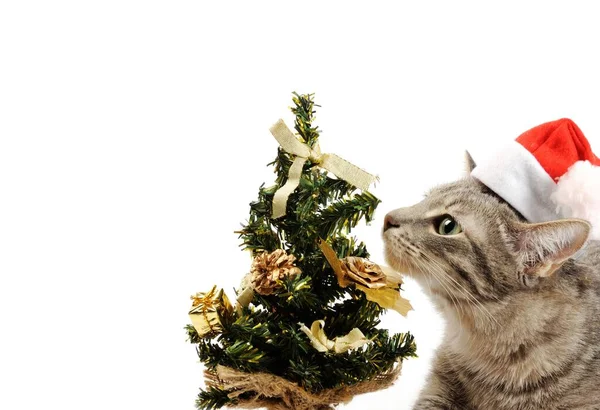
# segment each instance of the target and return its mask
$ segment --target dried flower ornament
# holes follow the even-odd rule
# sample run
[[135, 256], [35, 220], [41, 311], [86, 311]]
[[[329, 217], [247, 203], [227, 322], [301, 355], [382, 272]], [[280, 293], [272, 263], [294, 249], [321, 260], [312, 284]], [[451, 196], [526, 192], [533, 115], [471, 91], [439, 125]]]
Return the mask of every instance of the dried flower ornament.
[[272, 294], [281, 288], [281, 281], [286, 277], [292, 278], [301, 273], [300, 269], [294, 265], [296, 259], [294, 255], [289, 255], [282, 249], [278, 249], [270, 253], [265, 251], [254, 258], [251, 268], [251, 280], [252, 286], [257, 293], [263, 295], [268, 295]]
[[345, 287], [353, 283], [357, 283], [372, 289], [378, 289], [387, 286], [387, 278], [382, 269], [376, 264], [364, 258], [356, 257], [346, 257], [341, 260], [340, 267], [343, 274], [338, 277], [338, 282], [340, 286]]
[[357, 257], [348, 257], [341, 260], [337, 257], [336, 253], [326, 241], [321, 240], [319, 244], [321, 250], [334, 271], [340, 286], [345, 287], [352, 285], [364, 293], [367, 299], [378, 304], [383, 308], [395, 310], [404, 316], [412, 309], [410, 302], [401, 296], [399, 290], [399, 286], [402, 282], [400, 275], [392, 269], [384, 266], [378, 265], [366, 259]]

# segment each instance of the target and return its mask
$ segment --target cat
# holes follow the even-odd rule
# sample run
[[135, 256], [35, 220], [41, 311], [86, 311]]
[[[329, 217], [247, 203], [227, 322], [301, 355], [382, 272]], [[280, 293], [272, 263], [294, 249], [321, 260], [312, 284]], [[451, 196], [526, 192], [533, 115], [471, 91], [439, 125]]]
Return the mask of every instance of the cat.
[[[588, 239], [590, 225], [585, 220], [567, 219], [535, 224], [528, 223], [517, 211], [472, 176], [467, 178], [432, 189], [423, 201], [413, 206], [392, 211], [385, 218], [383, 233], [387, 261], [391, 266], [415, 278], [447, 320], [447, 331], [434, 359], [432, 370], [415, 406], [414, 410], [600, 410], [600, 242]], [[467, 154], [469, 171], [476, 165]]]

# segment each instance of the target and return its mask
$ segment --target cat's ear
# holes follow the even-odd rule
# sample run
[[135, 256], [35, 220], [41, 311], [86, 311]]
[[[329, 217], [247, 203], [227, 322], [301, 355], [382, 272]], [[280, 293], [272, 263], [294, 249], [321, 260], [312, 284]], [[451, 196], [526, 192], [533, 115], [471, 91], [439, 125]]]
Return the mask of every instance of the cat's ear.
[[467, 174], [470, 174], [476, 166], [476, 164], [470, 153], [467, 151], [465, 151], [465, 158], [466, 170]]
[[585, 243], [590, 232], [591, 225], [584, 220], [574, 219], [564, 219], [550, 222], [531, 224], [519, 223], [513, 236], [512, 246], [517, 258], [522, 273], [538, 277], [547, 277], [553, 274], [563, 263], [574, 255]]

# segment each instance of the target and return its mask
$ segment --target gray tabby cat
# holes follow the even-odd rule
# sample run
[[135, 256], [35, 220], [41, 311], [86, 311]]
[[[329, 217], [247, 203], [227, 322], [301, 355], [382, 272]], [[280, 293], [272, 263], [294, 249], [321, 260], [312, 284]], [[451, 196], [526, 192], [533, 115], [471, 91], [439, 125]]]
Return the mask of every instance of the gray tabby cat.
[[590, 227], [586, 221], [573, 219], [537, 224], [528, 224], [519, 213], [474, 178], [468, 177], [460, 181], [435, 188], [418, 205], [393, 211], [386, 216], [383, 234], [388, 262], [400, 271], [408, 273], [421, 283], [448, 321], [447, 332], [434, 361], [432, 371], [415, 409], [500, 410], [569, 410], [600, 409], [600, 241], [587, 241]]

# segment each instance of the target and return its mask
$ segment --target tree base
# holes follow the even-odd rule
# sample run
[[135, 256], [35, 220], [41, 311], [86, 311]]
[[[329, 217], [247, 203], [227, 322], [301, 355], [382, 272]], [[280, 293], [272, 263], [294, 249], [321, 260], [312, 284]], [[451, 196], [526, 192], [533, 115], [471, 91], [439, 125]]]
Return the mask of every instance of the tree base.
[[[402, 363], [398, 362], [393, 369], [379, 375], [374, 379], [347, 386], [326, 390], [316, 393], [311, 393], [294, 383], [281, 377], [266, 373], [247, 373], [223, 366], [219, 366], [215, 369], [205, 371], [206, 383], [207, 387], [214, 387], [231, 391], [228, 396], [235, 401], [238, 408], [251, 409], [266, 408], [270, 410], [332, 410], [336, 405], [349, 402], [357, 395], [377, 391], [391, 386], [397, 379], [401, 371]], [[247, 398], [249, 394], [252, 398]]]

